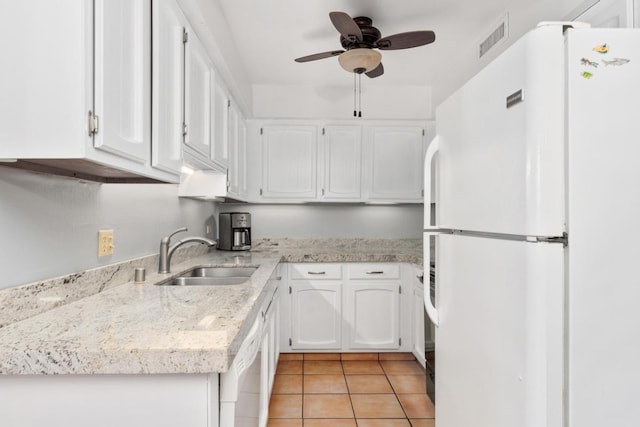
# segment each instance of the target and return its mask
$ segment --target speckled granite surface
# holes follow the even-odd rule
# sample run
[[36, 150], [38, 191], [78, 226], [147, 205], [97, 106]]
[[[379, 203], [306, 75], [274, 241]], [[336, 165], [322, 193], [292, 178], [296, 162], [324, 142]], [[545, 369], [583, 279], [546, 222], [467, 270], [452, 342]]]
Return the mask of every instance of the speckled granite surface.
[[274, 254], [274, 256], [280, 256], [283, 262], [292, 262], [296, 263], [307, 262], [398, 262], [422, 265], [422, 239], [341, 239], [337, 238], [323, 239], [283, 239], [262, 239], [253, 243], [252, 252], [257, 253]]
[[[156, 274], [157, 256], [142, 258], [73, 275], [0, 291], [0, 303], [3, 309], [0, 331], [0, 374], [129, 374], [225, 372], [263, 303], [276, 285], [268, 280], [280, 262], [402, 262], [421, 264], [422, 253], [420, 240], [370, 239], [267, 239], [255, 242], [252, 252], [235, 252], [213, 251], [204, 254], [185, 252], [172, 263], [172, 274]], [[167, 287], [153, 285], [196, 265], [253, 265], [259, 267], [248, 282], [242, 285], [215, 287]], [[147, 281], [143, 284], [132, 283], [133, 267], [147, 267]], [[203, 251], [196, 245], [192, 251]]]

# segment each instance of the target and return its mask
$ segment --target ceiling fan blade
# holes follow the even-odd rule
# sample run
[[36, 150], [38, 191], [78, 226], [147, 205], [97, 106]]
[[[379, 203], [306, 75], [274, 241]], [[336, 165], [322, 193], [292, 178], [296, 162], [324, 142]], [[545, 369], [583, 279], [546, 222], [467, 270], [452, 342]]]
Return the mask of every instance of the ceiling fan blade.
[[401, 33], [382, 38], [377, 41], [377, 47], [382, 50], [393, 50], [411, 48], [429, 44], [435, 41], [435, 33], [432, 31], [415, 31], [409, 32]]
[[380, 63], [376, 68], [370, 71], [365, 73], [368, 77], [373, 78], [381, 76], [383, 73], [384, 75], [384, 68], [382, 63]]
[[345, 51], [343, 50], [333, 50], [335, 51], [331, 51], [314, 54], [302, 57], [296, 58], [295, 61], [300, 63], [312, 61], [331, 57], [339, 55]]
[[344, 38], [351, 41], [357, 40], [358, 41], [362, 41], [362, 33], [360, 29], [353, 19], [346, 13], [337, 11], [334, 11], [329, 13], [330, 18], [333, 25]]

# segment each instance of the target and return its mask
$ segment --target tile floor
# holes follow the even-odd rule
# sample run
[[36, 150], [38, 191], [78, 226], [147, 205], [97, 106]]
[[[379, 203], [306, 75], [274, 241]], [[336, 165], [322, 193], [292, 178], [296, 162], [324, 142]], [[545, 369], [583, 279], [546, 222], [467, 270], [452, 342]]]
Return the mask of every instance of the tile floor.
[[406, 353], [314, 353], [294, 354], [281, 354], [270, 403], [268, 427], [435, 427], [434, 406], [426, 394], [424, 369], [415, 361], [413, 355]]

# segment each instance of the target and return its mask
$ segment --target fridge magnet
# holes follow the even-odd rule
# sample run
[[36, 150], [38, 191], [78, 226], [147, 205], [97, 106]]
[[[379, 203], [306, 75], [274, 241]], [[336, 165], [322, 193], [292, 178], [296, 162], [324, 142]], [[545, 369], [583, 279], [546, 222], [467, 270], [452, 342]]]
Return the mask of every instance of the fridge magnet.
[[607, 53], [609, 50], [609, 46], [605, 43], [604, 43], [593, 48], [593, 51], [603, 54]]
[[597, 62], [589, 60], [588, 58], [584, 57], [580, 61], [582, 65], [586, 66], [590, 66], [596, 68], [597, 68], [599, 64]]
[[581, 74], [583, 78], [587, 79], [591, 79], [593, 76], [593, 74], [587, 71], [583, 71], [585, 72], [581, 72], [583, 73]]
[[626, 64], [630, 62], [630, 59], [622, 58], [613, 58], [615, 59], [609, 61], [605, 60], [601, 61], [606, 65], [604, 66], [610, 66], [608, 65], [615, 66], [621, 66]]

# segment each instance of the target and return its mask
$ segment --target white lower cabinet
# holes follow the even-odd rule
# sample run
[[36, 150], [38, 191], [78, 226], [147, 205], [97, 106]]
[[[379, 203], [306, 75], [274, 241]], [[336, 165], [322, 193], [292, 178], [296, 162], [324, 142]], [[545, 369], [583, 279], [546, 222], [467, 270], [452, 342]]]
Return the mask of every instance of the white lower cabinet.
[[290, 284], [291, 302], [291, 329], [290, 346], [292, 350], [302, 350], [306, 349], [321, 350], [340, 350], [342, 343], [341, 337], [342, 321], [341, 311], [342, 289], [342, 283], [338, 281], [313, 281], [295, 280]]
[[410, 293], [405, 297], [402, 293], [402, 278], [400, 265], [392, 263], [351, 263], [341, 264], [306, 263], [289, 265], [288, 294], [282, 299], [281, 324], [281, 352], [310, 351], [409, 351], [411, 347], [410, 309], [401, 309], [410, 304]]
[[362, 283], [350, 283], [347, 287], [345, 294], [346, 303], [344, 309], [344, 317], [348, 332], [348, 349], [353, 350], [386, 349], [397, 349], [401, 346], [399, 320], [400, 286], [399, 282], [366, 282]]
[[0, 401], [2, 425], [14, 427], [31, 427], [35, 426], [62, 427], [88, 426], [97, 427], [143, 427], [147, 426], [162, 427], [188, 426], [193, 427], [215, 427], [219, 425], [219, 397], [218, 392], [219, 374], [130, 375], [9, 375], [0, 377]]

